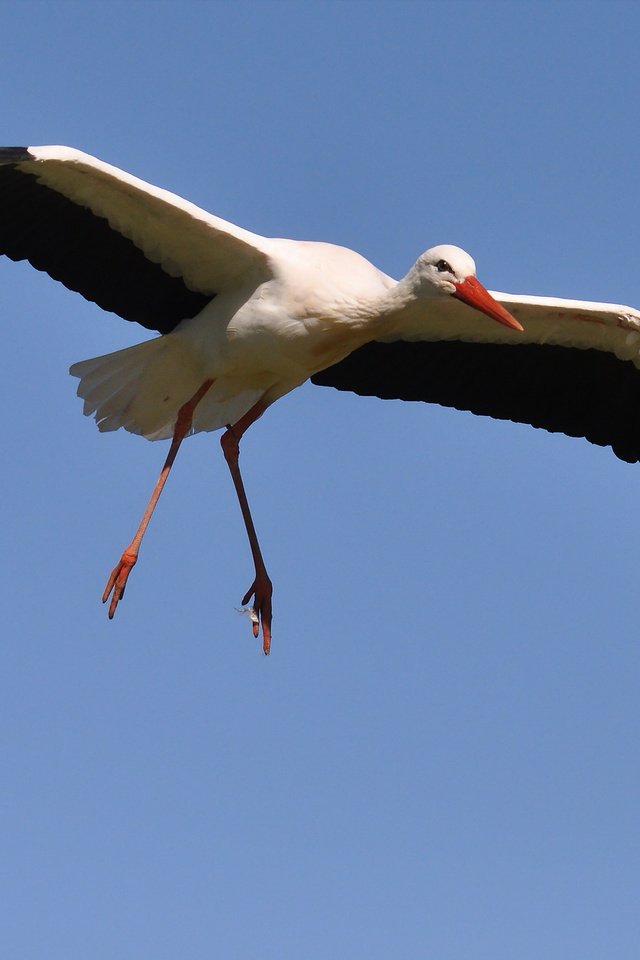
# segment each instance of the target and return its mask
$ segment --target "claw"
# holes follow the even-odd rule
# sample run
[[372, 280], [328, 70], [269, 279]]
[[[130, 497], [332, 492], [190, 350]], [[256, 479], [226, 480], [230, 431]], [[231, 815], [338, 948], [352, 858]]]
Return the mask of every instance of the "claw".
[[123, 598], [127, 581], [130, 573], [137, 560], [137, 554], [135, 554], [125, 551], [116, 566], [112, 571], [109, 578], [102, 597], [102, 602], [106, 603], [110, 595], [113, 591], [108, 613], [109, 620], [113, 618], [119, 602]]
[[250, 618], [252, 622], [252, 630], [254, 638], [258, 638], [261, 624], [263, 640], [263, 653], [268, 656], [270, 652], [271, 640], [272, 606], [271, 599], [273, 590], [271, 580], [266, 576], [256, 578], [242, 600], [242, 606], [246, 605], [253, 597], [254, 601], [250, 609]]

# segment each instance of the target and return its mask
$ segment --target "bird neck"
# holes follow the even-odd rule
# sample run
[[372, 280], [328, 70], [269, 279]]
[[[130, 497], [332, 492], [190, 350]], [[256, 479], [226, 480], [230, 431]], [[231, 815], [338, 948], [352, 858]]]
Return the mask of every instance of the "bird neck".
[[371, 325], [376, 327], [376, 337], [391, 335], [401, 328], [406, 328], [413, 320], [417, 320], [425, 315], [425, 309], [431, 301], [438, 299], [438, 293], [420, 282], [420, 278], [417, 272], [412, 268], [407, 275], [388, 290], [371, 305]]

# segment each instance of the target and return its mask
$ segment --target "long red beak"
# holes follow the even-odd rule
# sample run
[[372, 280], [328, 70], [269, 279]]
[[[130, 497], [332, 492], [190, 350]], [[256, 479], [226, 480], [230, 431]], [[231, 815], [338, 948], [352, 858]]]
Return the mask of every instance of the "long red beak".
[[474, 276], [470, 276], [455, 285], [456, 291], [453, 296], [499, 322], [519, 332], [523, 332], [523, 327], [501, 304], [497, 302], [480, 282]]

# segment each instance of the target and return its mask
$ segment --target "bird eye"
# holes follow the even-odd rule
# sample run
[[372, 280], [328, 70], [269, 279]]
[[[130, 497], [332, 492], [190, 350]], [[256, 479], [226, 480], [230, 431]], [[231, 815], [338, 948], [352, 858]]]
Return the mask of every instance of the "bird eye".
[[442, 259], [437, 262], [436, 267], [439, 272], [447, 272], [454, 273], [449, 263], [446, 260]]

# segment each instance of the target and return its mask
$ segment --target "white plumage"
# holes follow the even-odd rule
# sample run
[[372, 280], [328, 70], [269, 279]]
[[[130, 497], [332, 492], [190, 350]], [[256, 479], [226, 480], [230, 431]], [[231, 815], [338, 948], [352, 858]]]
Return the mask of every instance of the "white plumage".
[[254, 635], [262, 622], [264, 651], [270, 650], [271, 589], [253, 525], [237, 462], [239, 438], [271, 403], [306, 380], [363, 393], [432, 401], [587, 437], [632, 462], [640, 459], [640, 313], [626, 306], [490, 293], [476, 281], [474, 260], [458, 247], [443, 245], [425, 251], [401, 281], [392, 279], [355, 252], [332, 244], [264, 238], [237, 227], [181, 199], [78, 151], [60, 146], [0, 149], [0, 251], [15, 260], [25, 259], [104, 308], [162, 334], [148, 342], [72, 365], [86, 414], [94, 414], [101, 431], [123, 428], [152, 440], [173, 437], [170, 452], [142, 525], [111, 576], [104, 599], [112, 593], [110, 616], [121, 598], [146, 526], [181, 442], [188, 433], [228, 427], [221, 440], [240, 502], [256, 569], [255, 579], [243, 602], [253, 597]]

